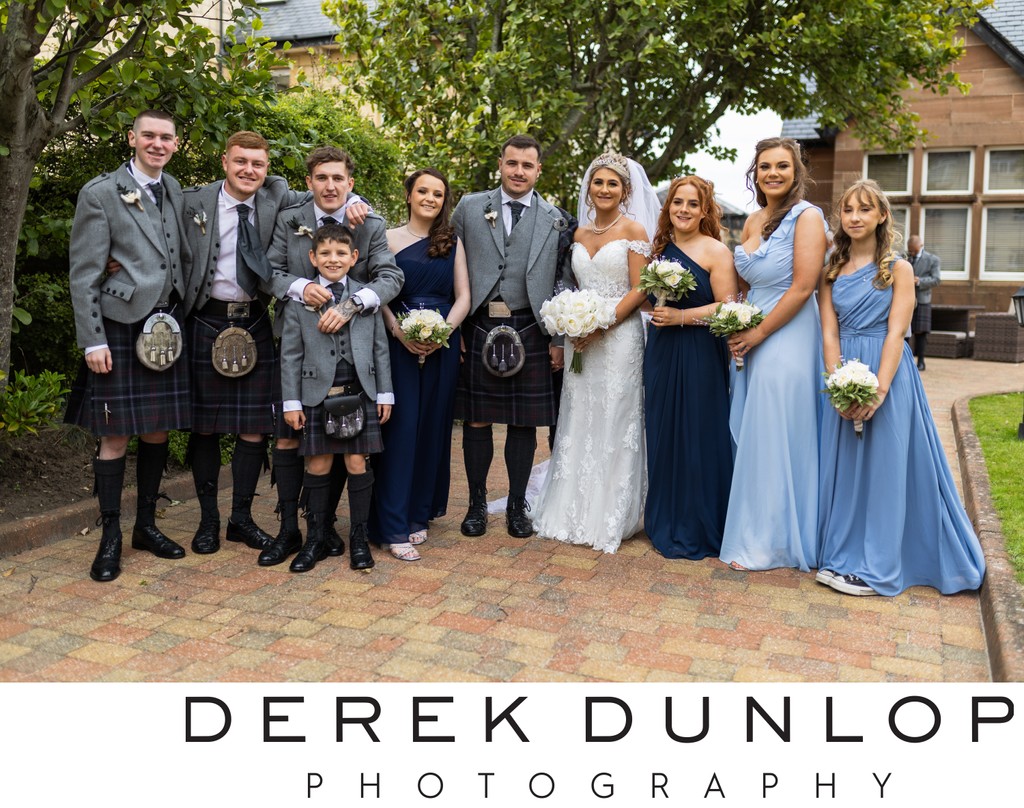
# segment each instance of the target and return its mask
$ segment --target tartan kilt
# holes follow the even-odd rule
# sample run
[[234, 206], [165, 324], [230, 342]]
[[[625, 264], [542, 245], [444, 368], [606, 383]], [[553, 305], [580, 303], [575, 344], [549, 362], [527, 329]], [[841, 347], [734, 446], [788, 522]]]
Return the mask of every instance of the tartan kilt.
[[[462, 330], [466, 348], [465, 360], [462, 366], [456, 395], [455, 418], [468, 422], [497, 423], [519, 426], [550, 426], [556, 421], [556, 406], [549, 352], [550, 338], [542, 330], [531, 311], [513, 313], [510, 318], [489, 318], [485, 309], [467, 318]], [[502, 378], [491, 374], [484, 365], [482, 353], [489, 331], [500, 324], [508, 324], [520, 334], [526, 355], [525, 365], [517, 375]]]
[[[83, 359], [70, 395], [64, 421], [88, 430], [98, 437], [141, 435], [159, 431], [190, 429], [192, 421], [191, 392], [189, 374], [187, 329], [182, 327], [183, 354], [167, 371], [154, 371], [144, 366], [135, 355], [135, 343], [149, 315], [134, 323], [126, 324], [103, 318], [107, 342], [111, 354], [112, 368], [110, 373], [98, 374], [91, 372]], [[180, 302], [166, 311], [182, 326]]]
[[[364, 426], [362, 431], [353, 438], [341, 439], [326, 435], [325, 429], [325, 412], [322, 404], [313, 407], [303, 406], [306, 422], [302, 431], [294, 434], [301, 436], [298, 452], [300, 456], [311, 456], [329, 454], [373, 454], [381, 452], [383, 448], [380, 423], [376, 411], [376, 402], [371, 402], [365, 392], [361, 393], [364, 415]], [[355, 368], [345, 360], [338, 363], [333, 381], [333, 386], [341, 386], [350, 384], [356, 380]]]
[[911, 334], [927, 333], [932, 330], [932, 303], [918, 303], [913, 312], [911, 323]]
[[[265, 311], [254, 318], [228, 320], [225, 316], [196, 313], [188, 318], [188, 351], [193, 391], [192, 431], [200, 433], [233, 434], [268, 434], [274, 431], [273, 395], [278, 366], [269, 314]], [[256, 342], [257, 360], [252, 372], [240, 377], [226, 377], [216, 371], [211, 360], [213, 344], [220, 331], [228, 325], [236, 325], [248, 329]]]
[[284, 419], [283, 398], [281, 383], [280, 365], [279, 361], [275, 366], [276, 370], [272, 383], [272, 409], [274, 417], [274, 427], [272, 433], [275, 439], [290, 439], [301, 441], [303, 434], [303, 430], [293, 430]]

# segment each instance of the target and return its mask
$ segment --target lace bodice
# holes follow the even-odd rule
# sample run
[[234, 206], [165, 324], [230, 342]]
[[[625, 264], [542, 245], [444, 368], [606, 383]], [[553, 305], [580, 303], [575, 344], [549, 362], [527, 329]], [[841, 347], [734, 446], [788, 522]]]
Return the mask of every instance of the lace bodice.
[[628, 252], [633, 251], [646, 257], [650, 257], [651, 247], [650, 242], [619, 239], [603, 244], [592, 257], [581, 243], [577, 242], [573, 245], [572, 268], [580, 288], [593, 290], [604, 296], [619, 298], [626, 294], [630, 288], [628, 264]]

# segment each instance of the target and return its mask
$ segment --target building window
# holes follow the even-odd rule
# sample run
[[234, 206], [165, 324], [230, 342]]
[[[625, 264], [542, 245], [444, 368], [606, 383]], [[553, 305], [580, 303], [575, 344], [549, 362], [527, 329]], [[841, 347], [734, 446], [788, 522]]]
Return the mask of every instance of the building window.
[[986, 192], [1009, 192], [1024, 193], [1024, 147], [1014, 149], [990, 149], [987, 156]]
[[282, 68], [272, 68], [271, 73], [275, 89], [280, 92], [288, 90], [291, 85], [291, 67], [284, 67]]
[[971, 183], [973, 153], [969, 151], [950, 151], [948, 152], [927, 152], [925, 156], [924, 171], [924, 193], [971, 193]]
[[983, 251], [983, 263], [980, 277], [998, 280], [1007, 280], [1024, 278], [1024, 206], [990, 206], [985, 209], [982, 227]]
[[926, 250], [938, 256], [941, 261], [941, 278], [946, 279], [968, 279], [971, 209], [966, 206], [931, 206], [922, 210], [921, 234]]
[[886, 194], [909, 194], [911, 190], [910, 153], [900, 153], [898, 154], [866, 154], [864, 172], [866, 177], [875, 180]]
[[893, 206], [891, 209], [894, 228], [899, 237], [898, 246], [899, 252], [906, 253], [906, 243], [910, 233], [908, 233], [910, 208], [907, 206]]

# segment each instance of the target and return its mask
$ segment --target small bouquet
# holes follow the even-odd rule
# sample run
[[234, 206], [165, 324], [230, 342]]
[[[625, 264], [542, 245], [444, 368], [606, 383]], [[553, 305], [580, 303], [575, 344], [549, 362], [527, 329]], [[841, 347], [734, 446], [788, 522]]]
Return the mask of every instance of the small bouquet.
[[[617, 301], [602, 296], [591, 290], [565, 290], [543, 303], [540, 309], [541, 320], [548, 333], [564, 335], [574, 339], [579, 339], [589, 335], [599, 328], [606, 329], [615, 322], [615, 309]], [[582, 353], [575, 350], [570, 367], [571, 372], [579, 373], [582, 369]]]
[[[415, 309], [401, 314], [396, 318], [402, 331], [409, 340], [440, 345], [446, 348], [449, 347], [448, 338], [452, 332], [452, 327], [437, 310]], [[420, 354], [418, 361], [421, 368], [424, 364], [426, 357]]]
[[[831, 403], [837, 410], [844, 411], [854, 405], [869, 405], [877, 398], [878, 379], [868, 366], [855, 359], [837, 366], [831, 373], [823, 373], [826, 379], [826, 387], [823, 392], [828, 393]], [[862, 439], [864, 425], [862, 420], [854, 419], [854, 429], [858, 439]]]
[[696, 281], [692, 273], [678, 262], [666, 259], [660, 259], [651, 262], [641, 270], [638, 290], [655, 296], [657, 306], [664, 306], [667, 300], [678, 301], [696, 288]]
[[[710, 331], [713, 335], [726, 337], [744, 330], [755, 327], [765, 319], [759, 307], [739, 298], [729, 299], [718, 305], [715, 311], [707, 321]], [[735, 361], [737, 371], [742, 371], [744, 364], [743, 357], [736, 356]]]

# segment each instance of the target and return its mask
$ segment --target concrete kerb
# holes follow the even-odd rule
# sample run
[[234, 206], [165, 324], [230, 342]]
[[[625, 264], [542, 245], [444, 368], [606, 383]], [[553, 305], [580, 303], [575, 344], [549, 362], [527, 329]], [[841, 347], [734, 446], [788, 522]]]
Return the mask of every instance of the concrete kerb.
[[993, 681], [1024, 682], [1024, 588], [1018, 582], [1006, 550], [1000, 522], [992, 502], [990, 484], [980, 442], [974, 430], [969, 408], [970, 396], [955, 400], [952, 409], [952, 419], [963, 483], [965, 505], [981, 543], [987, 566], [986, 577], [980, 592], [981, 610]]

